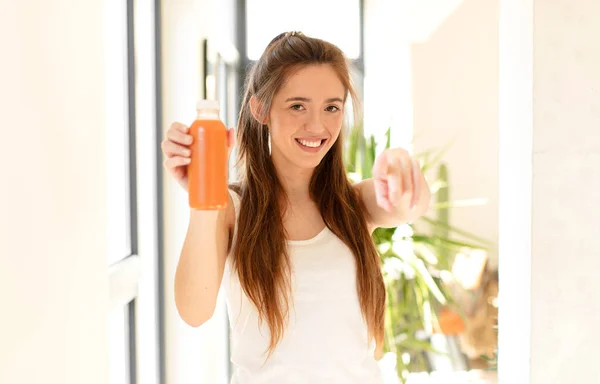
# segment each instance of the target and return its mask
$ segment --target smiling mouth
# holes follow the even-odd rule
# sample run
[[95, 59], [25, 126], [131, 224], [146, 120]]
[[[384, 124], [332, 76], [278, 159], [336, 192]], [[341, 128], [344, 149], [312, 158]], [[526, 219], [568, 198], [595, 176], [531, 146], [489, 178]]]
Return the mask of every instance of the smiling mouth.
[[295, 139], [299, 144], [305, 147], [310, 148], [318, 148], [322, 146], [326, 141], [328, 139], [305, 140], [307, 139]]

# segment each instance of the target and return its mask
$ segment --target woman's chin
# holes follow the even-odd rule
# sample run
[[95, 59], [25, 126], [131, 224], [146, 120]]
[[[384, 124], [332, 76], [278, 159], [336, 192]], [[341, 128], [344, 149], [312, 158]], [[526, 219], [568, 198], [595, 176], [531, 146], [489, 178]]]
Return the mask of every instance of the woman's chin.
[[317, 154], [313, 154], [310, 156], [295, 156], [295, 159], [293, 161], [299, 168], [306, 169], [313, 169], [317, 167], [321, 162], [324, 158], [327, 152]]

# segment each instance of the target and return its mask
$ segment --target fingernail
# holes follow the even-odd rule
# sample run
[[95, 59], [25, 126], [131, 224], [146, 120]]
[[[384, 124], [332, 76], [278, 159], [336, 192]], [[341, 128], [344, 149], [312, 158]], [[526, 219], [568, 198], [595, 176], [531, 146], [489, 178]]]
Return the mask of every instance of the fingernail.
[[185, 156], [191, 156], [191, 150], [188, 149], [184, 151]]

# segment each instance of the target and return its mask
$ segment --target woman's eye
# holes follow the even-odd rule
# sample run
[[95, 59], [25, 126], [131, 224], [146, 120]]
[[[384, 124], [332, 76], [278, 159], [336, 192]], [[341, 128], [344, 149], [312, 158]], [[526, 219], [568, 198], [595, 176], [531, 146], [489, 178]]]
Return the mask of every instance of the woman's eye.
[[334, 105], [328, 107], [325, 109], [329, 112], [336, 112], [340, 110], [341, 109], [336, 106], [332, 106]]
[[293, 106], [292, 104], [291, 109], [299, 111], [303, 110], [305, 108], [302, 105], [298, 104], [294, 105]]

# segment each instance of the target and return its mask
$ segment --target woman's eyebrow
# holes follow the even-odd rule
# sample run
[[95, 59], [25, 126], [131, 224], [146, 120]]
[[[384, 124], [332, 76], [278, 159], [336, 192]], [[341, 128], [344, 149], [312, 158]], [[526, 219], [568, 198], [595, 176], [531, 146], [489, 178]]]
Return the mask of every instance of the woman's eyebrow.
[[[295, 101], [310, 102], [312, 101], [312, 99], [304, 97], [290, 97], [285, 100], [285, 102]], [[336, 102], [344, 103], [343, 102], [343, 100], [341, 98], [337, 97], [333, 97], [326, 100], [327, 103]]]

